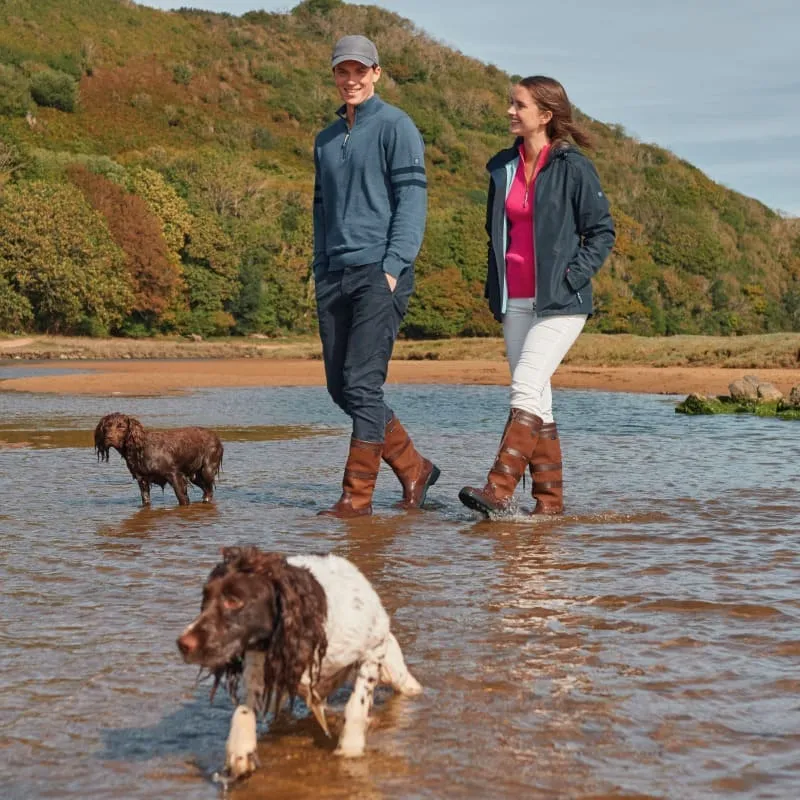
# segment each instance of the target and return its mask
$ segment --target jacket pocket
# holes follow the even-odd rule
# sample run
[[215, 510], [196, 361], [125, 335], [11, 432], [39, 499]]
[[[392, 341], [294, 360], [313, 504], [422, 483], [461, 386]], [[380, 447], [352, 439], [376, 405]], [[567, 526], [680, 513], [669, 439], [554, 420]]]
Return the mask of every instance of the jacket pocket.
[[568, 260], [561, 255], [561, 248], [554, 248], [551, 263], [551, 270], [540, 270], [538, 277], [540, 283], [537, 287], [537, 307], [543, 311], [562, 311], [573, 307], [578, 303], [576, 294], [569, 284], [566, 277]]

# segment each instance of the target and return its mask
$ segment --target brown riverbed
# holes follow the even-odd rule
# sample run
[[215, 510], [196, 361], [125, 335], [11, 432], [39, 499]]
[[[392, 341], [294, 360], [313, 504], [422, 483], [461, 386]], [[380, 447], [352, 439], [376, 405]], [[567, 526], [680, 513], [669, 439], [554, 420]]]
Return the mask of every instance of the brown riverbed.
[[[324, 386], [324, 371], [321, 361], [308, 359], [284, 359], [223, 358], [219, 359], [152, 359], [107, 361], [67, 360], [36, 362], [37, 366], [57, 368], [57, 373], [14, 377], [15, 371], [30, 370], [32, 361], [6, 361], [5, 379], [0, 384], [0, 390], [45, 393], [138, 396], [175, 393], [198, 388], [278, 386]], [[772, 382], [785, 393], [800, 382], [800, 369], [750, 369], [717, 367], [595, 366], [565, 364], [559, 368], [553, 380], [554, 388], [574, 388], [621, 392], [680, 394], [695, 392], [725, 394], [730, 383], [748, 373], [756, 373], [761, 380]], [[509, 380], [507, 364], [499, 359], [428, 360], [394, 360], [390, 366], [389, 383], [420, 384], [506, 385]]]

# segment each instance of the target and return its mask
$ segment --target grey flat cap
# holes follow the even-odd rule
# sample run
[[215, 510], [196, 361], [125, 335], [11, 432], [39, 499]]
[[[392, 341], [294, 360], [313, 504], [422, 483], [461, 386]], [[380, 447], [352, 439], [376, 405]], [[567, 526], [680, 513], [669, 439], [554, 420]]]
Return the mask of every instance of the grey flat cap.
[[374, 43], [366, 37], [359, 35], [349, 35], [341, 38], [336, 44], [333, 50], [331, 64], [333, 68], [345, 61], [356, 61], [369, 67], [379, 64], [378, 52]]

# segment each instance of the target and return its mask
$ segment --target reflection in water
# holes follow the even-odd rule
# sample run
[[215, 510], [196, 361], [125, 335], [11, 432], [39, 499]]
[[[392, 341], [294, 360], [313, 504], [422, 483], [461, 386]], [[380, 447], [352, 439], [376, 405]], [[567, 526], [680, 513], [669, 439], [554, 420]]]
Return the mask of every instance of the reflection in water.
[[214, 503], [195, 502], [187, 506], [178, 506], [154, 508], [150, 507], [141, 507], [117, 524], [98, 528], [97, 535], [111, 539], [134, 537], [146, 538], [157, 535], [161, 531], [165, 532], [179, 531], [183, 529], [190, 531], [196, 526], [209, 525], [219, 521], [219, 510]]
[[[209, 684], [195, 685], [195, 673], [178, 656], [174, 639], [197, 610], [200, 587], [223, 545], [248, 543], [285, 552], [338, 552], [357, 563], [381, 593], [411, 669], [426, 688], [421, 699], [379, 693], [365, 759], [341, 762], [303, 706], [260, 730], [261, 771], [228, 793], [231, 798], [662, 797], [800, 796], [798, 684], [799, 635], [797, 466], [787, 455], [800, 445], [800, 427], [771, 420], [681, 418], [666, 398], [562, 392], [568, 516], [530, 519], [522, 512], [531, 499], [521, 494], [517, 515], [490, 523], [473, 517], [457, 501], [457, 489], [480, 473], [492, 452], [506, 394], [496, 387], [392, 387], [392, 399], [417, 440], [444, 470], [426, 512], [396, 512], [399, 487], [390, 470], [380, 473], [373, 519], [339, 521], [315, 516], [337, 497], [346, 445], [341, 418], [321, 390], [295, 389], [223, 391], [127, 402], [126, 410], [158, 428], [193, 423], [227, 431], [225, 465], [213, 503], [180, 507], [156, 493], [153, 508], [141, 508], [126, 468], [100, 470], [84, 440], [107, 408], [104, 398], [0, 397], [0, 441], [14, 435], [32, 445], [0, 451], [2, 563], [0, 741], [8, 765], [4, 798], [218, 798], [211, 776], [221, 765], [232, 704], [221, 693], [209, 704]], [[330, 723], [338, 731], [347, 692], [335, 696]]]
[[[65, 448], [94, 448], [94, 428], [86, 430], [41, 427], [48, 424], [48, 420], [42, 420], [40, 427], [22, 427], [18, 424], [0, 423], [0, 448], [18, 448], [22, 447], [36, 449]], [[223, 442], [259, 442], [329, 435], [331, 431], [302, 425], [257, 425], [246, 427], [218, 426], [214, 429]]]

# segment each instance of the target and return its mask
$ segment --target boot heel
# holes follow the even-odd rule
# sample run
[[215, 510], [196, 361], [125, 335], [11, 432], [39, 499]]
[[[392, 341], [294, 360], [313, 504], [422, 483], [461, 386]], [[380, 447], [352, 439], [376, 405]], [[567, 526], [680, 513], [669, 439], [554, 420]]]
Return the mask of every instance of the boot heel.
[[439, 469], [436, 465], [433, 465], [431, 473], [423, 488], [419, 504], [420, 508], [424, 505], [428, 491], [438, 480], [441, 473]]

